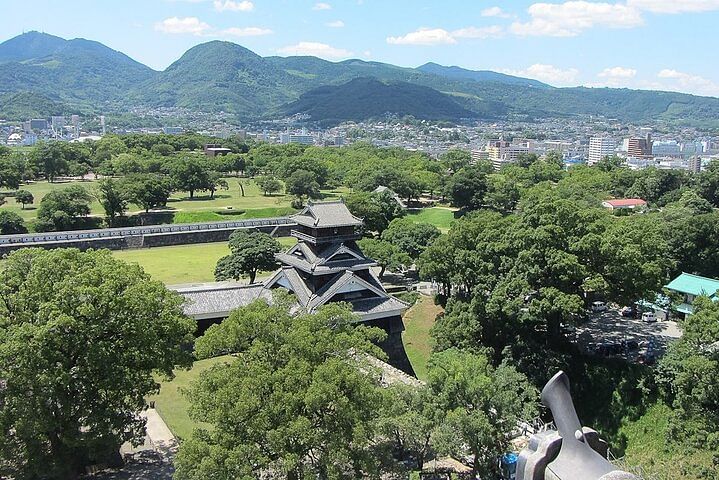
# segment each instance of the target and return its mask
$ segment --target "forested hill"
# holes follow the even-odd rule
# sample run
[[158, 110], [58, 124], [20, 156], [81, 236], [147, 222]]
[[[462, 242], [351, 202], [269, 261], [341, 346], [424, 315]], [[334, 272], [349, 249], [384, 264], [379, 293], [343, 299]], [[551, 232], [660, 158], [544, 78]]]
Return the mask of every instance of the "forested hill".
[[351, 120], [356, 121], [380, 117], [388, 113], [402, 116], [411, 115], [419, 119], [436, 120], [458, 120], [476, 116], [476, 114], [462, 107], [449, 96], [441, 93], [434, 89], [405, 82], [384, 83], [370, 77], [362, 77], [338, 86], [323, 86], [301, 95], [300, 99], [287, 106], [285, 113], [290, 115], [300, 113], [308, 114], [311, 119], [320, 119], [324, 122], [333, 123]]
[[[530, 119], [582, 115], [599, 115], [635, 122], [665, 120], [671, 122], [704, 126], [719, 126], [719, 99], [677, 93], [601, 88], [557, 88], [532, 80], [486, 71], [475, 71], [429, 63], [417, 68], [405, 68], [383, 63], [353, 59], [340, 62], [330, 62], [314, 57], [262, 57], [234, 43], [214, 41], [194, 46], [163, 72], [157, 72], [122, 54], [99, 43], [83, 39], [68, 40], [42, 33], [30, 32], [0, 43], [0, 117], [19, 120], [32, 116], [86, 112], [119, 112], [135, 106], [181, 107], [199, 111], [223, 111], [237, 114], [242, 120], [277, 117], [302, 105], [304, 111], [312, 111], [314, 120], [324, 122], [349, 116], [374, 115], [387, 99], [385, 86], [408, 83], [448, 95], [474, 118], [495, 119], [510, 116]], [[328, 90], [315, 91], [320, 87], [345, 85], [352, 80], [369, 77], [380, 80], [372, 87], [383, 95], [365, 97], [354, 91], [352, 97], [375, 105], [356, 105], [342, 114], [330, 110], [338, 104], [308, 105], [311, 99], [326, 102]], [[424, 98], [401, 94], [393, 103], [398, 111], [417, 111], [430, 118], [436, 113], [439, 99], [447, 106], [446, 99], [433, 93]], [[368, 82], [350, 83], [367, 91]], [[406, 93], [411, 90], [407, 85], [399, 89]], [[398, 105], [403, 100], [414, 104]]]

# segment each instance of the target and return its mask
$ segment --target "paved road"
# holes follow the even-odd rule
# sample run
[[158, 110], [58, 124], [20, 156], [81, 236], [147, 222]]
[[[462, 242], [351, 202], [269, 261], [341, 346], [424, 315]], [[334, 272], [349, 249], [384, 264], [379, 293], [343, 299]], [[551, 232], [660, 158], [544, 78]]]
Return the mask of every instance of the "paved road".
[[158, 413], [155, 409], [149, 409], [140, 415], [147, 419], [145, 443], [137, 447], [133, 447], [128, 444], [123, 445], [121, 452], [128, 460], [125, 466], [120, 470], [103, 472], [87, 477], [96, 480], [171, 480], [174, 472], [173, 460], [178, 448], [178, 442]]
[[663, 355], [669, 343], [681, 337], [681, 330], [675, 321], [660, 321], [652, 323], [643, 322], [639, 319], [622, 317], [620, 313], [614, 308], [602, 313], [592, 314], [589, 321], [577, 328], [576, 338], [581, 347], [586, 351], [591, 352], [601, 343], [614, 342], [621, 342], [625, 340], [634, 340], [638, 342], [653, 342], [655, 346], [654, 352], [659, 356]]

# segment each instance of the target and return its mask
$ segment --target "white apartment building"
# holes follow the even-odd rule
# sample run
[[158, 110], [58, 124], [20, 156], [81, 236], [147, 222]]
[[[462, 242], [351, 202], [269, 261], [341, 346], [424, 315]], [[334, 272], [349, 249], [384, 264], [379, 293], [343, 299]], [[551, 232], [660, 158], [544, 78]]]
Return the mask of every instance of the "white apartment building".
[[514, 163], [521, 154], [526, 154], [530, 152], [530, 150], [527, 144], [512, 144], [506, 141], [501, 140], [489, 142], [486, 149], [488, 156], [488, 160], [491, 161], [494, 169], [499, 171], [505, 164]]
[[593, 165], [601, 161], [604, 157], [614, 155], [616, 148], [616, 141], [609, 137], [592, 137], [589, 142], [588, 165]]

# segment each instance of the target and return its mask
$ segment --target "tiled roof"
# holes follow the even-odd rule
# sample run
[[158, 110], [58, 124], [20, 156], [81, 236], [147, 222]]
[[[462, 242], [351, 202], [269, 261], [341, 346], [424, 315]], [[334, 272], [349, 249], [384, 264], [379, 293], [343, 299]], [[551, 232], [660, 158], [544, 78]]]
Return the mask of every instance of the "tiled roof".
[[699, 295], [714, 296], [719, 288], [719, 279], [714, 279], [686, 273], [682, 273], [681, 275], [670, 282], [666, 287], [668, 289], [693, 295]]
[[300, 213], [290, 216], [291, 219], [302, 225], [321, 228], [348, 226], [358, 226], [362, 225], [362, 220], [352, 215], [342, 200], [336, 201], [314, 203], [310, 202]]
[[214, 284], [206, 284], [195, 286], [180, 286], [173, 289], [187, 299], [183, 309], [185, 314], [197, 318], [211, 318], [225, 316], [234, 309], [246, 305], [259, 298], [271, 299], [271, 292], [265, 289], [262, 284], [244, 285], [222, 282]]
[[370, 315], [408, 309], [408, 305], [404, 302], [392, 296], [381, 298], [375, 298], [363, 299], [351, 302], [354, 312], [360, 315]]
[[607, 200], [604, 202], [614, 207], [621, 207], [642, 206], [647, 204], [646, 200], [635, 198], [628, 198], [626, 199], [617, 199]]

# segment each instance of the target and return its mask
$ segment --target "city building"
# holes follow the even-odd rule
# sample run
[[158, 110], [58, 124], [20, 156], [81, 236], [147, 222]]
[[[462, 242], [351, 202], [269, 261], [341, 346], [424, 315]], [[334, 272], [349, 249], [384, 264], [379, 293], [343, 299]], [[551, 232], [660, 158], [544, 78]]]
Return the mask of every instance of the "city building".
[[697, 156], [693, 156], [687, 161], [689, 171], [695, 173], [700, 173], [702, 168], [702, 160], [701, 158]]
[[652, 153], [654, 156], [673, 157], [677, 157], [681, 156], [681, 145], [677, 141], [673, 140], [665, 140], [661, 141], [657, 141], [653, 142], [652, 149]]
[[45, 119], [31, 119], [29, 122], [29, 129], [33, 131], [44, 131], [48, 130], [48, 121]]
[[206, 156], [210, 157], [223, 156], [233, 152], [230, 148], [225, 148], [218, 144], [206, 144], [204, 148], [204, 152]]
[[616, 148], [616, 144], [615, 140], [609, 137], [591, 137], [589, 144], [589, 150], [587, 164], [592, 165], [596, 164], [604, 158], [608, 156], [614, 155]]
[[640, 209], [646, 207], [647, 203], [645, 200], [636, 198], [629, 198], [627, 199], [617, 199], [607, 200], [602, 202], [602, 206], [611, 210], [629, 209], [631, 210]]
[[529, 147], [526, 145], [512, 144], [509, 142], [502, 140], [497, 141], [492, 141], [488, 143], [486, 150], [488, 154], [488, 160], [492, 162], [493, 168], [496, 170], [500, 170], [504, 165], [516, 162], [520, 155], [529, 153]]
[[481, 161], [488, 160], [489, 158], [489, 154], [487, 150], [486, 149], [482, 149], [480, 150], [471, 150], [471, 162], [472, 164], [476, 164]]
[[183, 127], [163, 127], [163, 130], [162, 128], [164, 134], [172, 135], [176, 135], [181, 134], [185, 131]]
[[281, 144], [288, 144], [295, 143], [309, 145], [313, 145], [315, 142], [315, 138], [311, 135], [307, 133], [304, 128], [300, 133], [291, 133], [289, 132], [281, 133], [279, 138]]
[[642, 159], [652, 159], [652, 144], [651, 135], [645, 138], [633, 137], [628, 139], [627, 146], [627, 156], [631, 158]]

